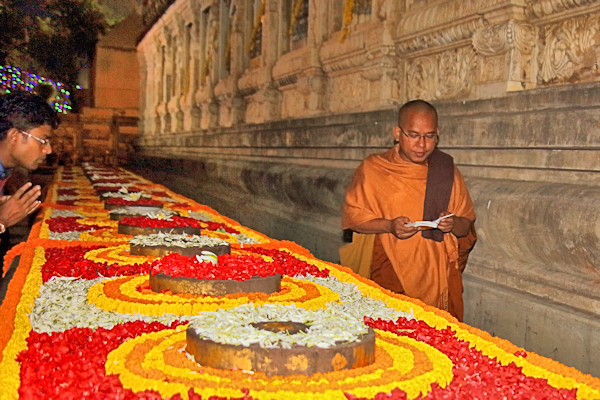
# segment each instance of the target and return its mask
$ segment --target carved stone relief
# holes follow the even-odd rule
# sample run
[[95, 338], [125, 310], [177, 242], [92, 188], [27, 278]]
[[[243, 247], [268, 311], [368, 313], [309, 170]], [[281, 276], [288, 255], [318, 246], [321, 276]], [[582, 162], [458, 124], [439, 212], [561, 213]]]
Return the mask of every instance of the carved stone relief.
[[[480, 0], [476, 1], [456, 1], [430, 2], [413, 10], [409, 8], [398, 24], [395, 34], [396, 37], [401, 37], [417, 33], [421, 35], [433, 31], [437, 32], [446, 29], [441, 27], [448, 27], [452, 35], [463, 34], [470, 24], [477, 20], [484, 10], [492, 10], [506, 5], [507, 0]], [[469, 17], [465, 23], [466, 16], [470, 16]], [[457, 29], [453, 28], [465, 25]], [[443, 37], [448, 35], [440, 35]]]
[[329, 104], [329, 109], [333, 112], [341, 112], [347, 110], [353, 110], [362, 109], [363, 103], [358, 104], [356, 99], [363, 100], [369, 94], [369, 83], [366, 79], [361, 79], [358, 72], [354, 74], [345, 74], [330, 78], [329, 85], [329, 91], [330, 95]]
[[531, 18], [539, 18], [580, 7], [584, 7], [596, 3], [600, 3], [598, 0], [527, 0], [526, 15]]
[[592, 15], [568, 20], [556, 24], [543, 26], [541, 37], [543, 42], [539, 60], [540, 68], [538, 78], [542, 83], [561, 83], [573, 81], [583, 81], [595, 79], [600, 75], [599, 65], [600, 59], [600, 15]]
[[396, 49], [399, 54], [407, 53], [450, 44], [462, 40], [471, 38], [474, 32], [487, 24], [484, 18], [480, 16], [476, 16], [464, 22], [441, 29], [437, 29], [432, 32], [421, 33], [417, 35], [404, 36], [402, 40], [398, 41], [396, 45]]
[[367, 57], [368, 61], [364, 65], [362, 69], [361, 76], [366, 79], [372, 81], [378, 80], [385, 76], [392, 79], [398, 79], [398, 70], [399, 60], [396, 56], [395, 50], [393, 46], [383, 46], [368, 53]]
[[472, 48], [464, 47], [438, 54], [419, 58], [409, 61], [407, 69], [407, 92], [408, 98], [420, 98], [432, 100], [443, 98], [450, 98], [468, 96], [472, 89], [473, 83], [472, 79], [476, 65], [477, 58]]
[[279, 91], [270, 87], [261, 88], [261, 89], [254, 94], [246, 98], [247, 102], [247, 107], [245, 117], [245, 121], [249, 123], [262, 123], [274, 119], [278, 117], [279, 104], [281, 95]]
[[[506, 80], [510, 83], [519, 83], [518, 88], [525, 88], [525, 81], [532, 81], [532, 54], [536, 41], [536, 30], [533, 25], [523, 22], [510, 20], [505, 23], [481, 28], [473, 34], [472, 43], [476, 52], [485, 58], [485, 68], [481, 69], [480, 74], [481, 82], [486, 82], [502, 80]], [[496, 62], [497, 67], [498, 55], [505, 55], [505, 59], [508, 69], [505, 74], [499, 75], [497, 69], [493, 66], [488, 66], [488, 61]]]
[[310, 114], [314, 113], [316, 110], [321, 112], [325, 110], [325, 106], [323, 103], [327, 89], [328, 79], [326, 75], [318, 68], [313, 68], [305, 71], [304, 76], [299, 79], [297, 85], [298, 93], [303, 97], [304, 103], [303, 109]]
[[[331, 13], [345, 7], [334, 7], [336, 0], [308, 1], [308, 36], [300, 48], [288, 48], [280, 42], [289, 39], [277, 11], [284, 9], [282, 0], [265, 0], [265, 24], [260, 41], [266, 52], [253, 59], [248, 59], [247, 36], [255, 22], [246, 11], [251, 4], [258, 5], [260, 1], [230, 0], [231, 12], [231, 68], [228, 75], [222, 74], [223, 63], [216, 58], [224, 54], [218, 47], [221, 2], [216, 0], [175, 0], [167, 12], [149, 30], [138, 46], [138, 50], [144, 53], [146, 86], [142, 108], [144, 128], [148, 133], [187, 130], [246, 122], [260, 123], [274, 119], [378, 108], [410, 98], [447, 99], [460, 97], [497, 96], [513, 90], [524, 90], [541, 86], [598, 80], [600, 52], [600, 0], [490, 0], [470, 1], [448, 0], [373, 0], [363, 2], [365, 22], [354, 19], [348, 35], [340, 42], [340, 27], [321, 25], [336, 23]], [[157, 0], [156, 5], [167, 3]]]

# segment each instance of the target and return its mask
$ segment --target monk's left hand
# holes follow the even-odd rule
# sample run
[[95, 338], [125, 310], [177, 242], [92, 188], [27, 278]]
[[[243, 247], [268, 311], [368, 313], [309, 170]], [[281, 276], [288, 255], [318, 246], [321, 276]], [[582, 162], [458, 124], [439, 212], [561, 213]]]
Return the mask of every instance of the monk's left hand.
[[[440, 221], [437, 228], [443, 232], [446, 233], [451, 233], [454, 227], [454, 222], [455, 216], [451, 216], [449, 217], [444, 219]], [[451, 213], [448, 212], [444, 212], [439, 215], [440, 218]]]

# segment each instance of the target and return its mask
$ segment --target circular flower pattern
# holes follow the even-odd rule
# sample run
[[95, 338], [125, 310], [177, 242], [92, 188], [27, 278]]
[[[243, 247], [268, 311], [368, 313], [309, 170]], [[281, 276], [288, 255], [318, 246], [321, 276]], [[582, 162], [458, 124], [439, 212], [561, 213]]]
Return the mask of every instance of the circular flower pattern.
[[253, 293], [219, 296], [205, 296], [188, 294], [160, 293], [153, 292], [149, 284], [149, 277], [145, 276], [127, 276], [104, 280], [91, 287], [88, 292], [88, 301], [104, 310], [132, 314], [136, 313], [153, 316], [159, 316], [165, 313], [183, 316], [197, 314], [203, 311], [211, 311], [219, 309], [228, 309], [243, 304], [251, 303], [260, 304], [266, 303], [293, 304], [309, 309], [319, 309], [329, 302], [336, 302], [340, 300], [339, 294], [321, 285], [315, 283], [284, 276], [281, 282], [281, 291], [271, 294]]
[[[257, 306], [250, 304], [238, 306], [232, 309], [209, 312], [204, 312], [190, 319], [190, 326], [199, 338], [206, 339], [222, 344], [238, 346], [248, 346], [252, 344], [258, 344], [264, 348], [290, 348], [294, 345], [309, 347], [329, 348], [340, 342], [353, 342], [368, 332], [368, 327], [354, 315], [340, 308], [332, 307], [325, 309], [310, 310], [298, 307], [294, 304], [287, 305], [275, 304]], [[299, 323], [308, 326], [307, 330], [294, 333], [283, 331], [272, 331], [258, 328], [255, 323], [279, 321]]]
[[452, 379], [452, 363], [445, 355], [429, 345], [413, 339], [379, 331], [376, 336], [375, 363], [365, 367], [310, 376], [294, 375], [287, 378], [269, 377], [259, 372], [251, 374], [241, 371], [229, 371], [200, 366], [185, 355], [185, 326], [177, 329], [145, 334], [124, 343], [108, 355], [106, 366], [107, 372], [118, 376], [123, 386], [137, 392], [153, 388], [165, 397], [187, 394], [190, 389], [204, 398], [213, 396], [238, 397], [246, 394], [254, 399], [347, 399], [345, 393], [360, 397], [372, 398], [378, 393], [390, 392], [394, 389], [403, 390], [410, 399], [428, 393], [434, 387], [445, 388]]

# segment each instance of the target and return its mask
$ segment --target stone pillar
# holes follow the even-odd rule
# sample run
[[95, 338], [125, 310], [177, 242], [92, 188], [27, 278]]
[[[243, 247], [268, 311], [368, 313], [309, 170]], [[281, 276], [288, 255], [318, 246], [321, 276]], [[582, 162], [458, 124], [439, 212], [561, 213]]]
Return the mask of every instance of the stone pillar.
[[170, 132], [179, 132], [183, 130], [183, 113], [181, 109], [181, 82], [182, 70], [181, 65], [182, 59], [181, 20], [176, 17], [173, 25], [176, 28], [172, 30], [171, 35], [169, 54], [169, 63], [170, 83], [169, 94], [170, 98], [167, 105], [170, 123]]
[[157, 92], [156, 90], [157, 99], [155, 112], [156, 134], [162, 134], [167, 131], [167, 110], [166, 106], [167, 98], [167, 91], [168, 87], [167, 83], [168, 59], [167, 55], [168, 43], [168, 31], [164, 29], [157, 34], [156, 44], [159, 56], [159, 66], [156, 71]]
[[482, 95], [498, 96], [508, 91], [516, 91], [535, 87], [535, 62], [532, 58], [533, 51], [536, 41], [536, 30], [533, 25], [523, 22], [510, 20], [500, 24], [481, 28], [474, 33], [472, 39], [473, 46], [486, 68], [480, 68], [480, 75], [478, 79], [480, 83], [480, 91]]
[[139, 66], [140, 81], [139, 104], [139, 115], [138, 130], [142, 135], [146, 133], [147, 121], [146, 117], [148, 100], [148, 77], [149, 69], [148, 65], [146, 61], [146, 52], [138, 52], [137, 54]]
[[326, 75], [323, 71], [319, 55], [320, 48], [323, 41], [326, 36], [328, 23], [328, 12], [329, 4], [326, 2], [309, 1], [309, 28], [307, 36], [307, 45], [309, 54], [308, 58], [309, 64], [303, 71], [298, 80], [297, 87], [298, 91], [304, 98], [305, 111], [310, 115], [314, 115], [322, 112], [326, 107], [326, 97], [328, 80]]
[[218, 30], [218, 2], [212, 1], [206, 26], [202, 27], [204, 36], [199, 39], [205, 41], [206, 47], [202, 46], [201, 67], [199, 79], [199, 85], [195, 93], [195, 100], [199, 108], [200, 124], [200, 129], [206, 129], [217, 126], [218, 122], [218, 105], [214, 93], [214, 83], [218, 78], [216, 65], [218, 65], [216, 45]]
[[361, 77], [369, 81], [368, 100], [369, 104], [367, 108], [373, 108], [392, 105], [396, 102], [399, 96], [398, 80], [402, 74], [402, 69], [400, 60], [397, 56], [392, 35], [396, 22], [394, 18], [397, 14], [397, 2], [392, 2], [381, 0], [373, 0], [371, 19], [371, 23], [375, 22], [382, 27], [378, 32], [380, 36], [380, 44], [370, 49], [367, 54], [367, 60], [361, 72]]
[[261, 73], [264, 76], [260, 80], [262, 83], [257, 93], [252, 96], [252, 101], [259, 104], [262, 109], [260, 120], [262, 122], [279, 118], [280, 112], [280, 94], [274, 85], [271, 71], [278, 57], [277, 50], [278, 31], [279, 25], [279, 17], [277, 4], [277, 0], [265, 0], [265, 12], [262, 18], [263, 23], [262, 28], [262, 44], [261, 63], [263, 66]]
[[244, 122], [245, 105], [245, 101], [239, 90], [238, 84], [238, 80], [243, 71], [244, 67], [243, 61], [244, 59], [244, 33], [243, 14], [235, 4], [235, 11], [231, 17], [230, 25], [231, 47], [231, 57], [230, 74], [232, 82], [232, 90], [230, 103], [231, 111], [231, 116], [230, 120], [232, 125], [239, 124]]

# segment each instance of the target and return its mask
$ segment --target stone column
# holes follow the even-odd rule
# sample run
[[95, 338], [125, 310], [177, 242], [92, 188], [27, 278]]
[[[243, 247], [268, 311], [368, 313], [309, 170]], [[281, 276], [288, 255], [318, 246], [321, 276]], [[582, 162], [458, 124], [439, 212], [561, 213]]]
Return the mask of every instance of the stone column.
[[234, 125], [244, 123], [245, 103], [243, 96], [241, 96], [237, 82], [238, 78], [242, 74], [244, 66], [243, 64], [244, 54], [244, 31], [243, 14], [234, 0], [231, 1], [234, 2], [235, 11], [231, 17], [230, 25], [231, 45], [231, 56], [230, 73], [233, 85], [231, 103], [231, 123]]
[[171, 78], [170, 97], [167, 106], [168, 107], [169, 119], [171, 121], [170, 128], [170, 132], [179, 132], [183, 130], [183, 113], [181, 109], [181, 82], [182, 70], [181, 65], [182, 45], [181, 47], [182, 39], [181, 21], [180, 18], [176, 18], [171, 24], [175, 28], [171, 33], [170, 47], [168, 50], [170, 61], [170, 67], [169, 69]]
[[395, 17], [398, 17], [397, 2], [393, 2], [384, 0], [373, 0], [371, 15], [371, 23], [375, 23], [381, 28], [377, 30], [379, 40], [379, 44], [371, 48], [367, 54], [367, 61], [364, 66], [361, 73], [361, 77], [369, 81], [369, 89], [368, 93], [369, 99], [369, 109], [384, 106], [388, 106], [394, 104], [399, 97], [398, 80], [402, 75], [402, 69], [400, 60], [397, 56], [394, 43], [392, 36], [396, 23]]
[[309, 53], [309, 64], [303, 71], [298, 80], [297, 87], [299, 93], [304, 96], [304, 103], [308, 115], [315, 115], [325, 110], [327, 101], [326, 97], [328, 80], [326, 75], [323, 71], [319, 55], [320, 48], [327, 33], [328, 17], [328, 13], [329, 3], [322, 1], [313, 1], [309, 1], [309, 18], [307, 38], [307, 45]]
[[155, 124], [156, 128], [155, 132], [158, 134], [162, 134], [167, 131], [167, 110], [166, 106], [167, 98], [167, 48], [167, 36], [168, 32], [162, 30], [155, 39], [157, 48], [159, 66], [156, 70], [156, 92], [157, 100], [155, 104], [156, 107], [155, 112]]
[[262, 18], [263, 23], [262, 28], [262, 42], [261, 63], [263, 67], [261, 72], [263, 75], [261, 87], [256, 94], [252, 96], [252, 101], [260, 104], [262, 109], [261, 122], [278, 119], [280, 114], [280, 93], [274, 86], [272, 75], [272, 69], [279, 55], [277, 52], [278, 29], [279, 25], [278, 23], [279, 17], [277, 3], [278, 0], [265, 0], [265, 12]]
[[208, 19], [208, 25], [206, 31], [208, 38], [207, 42], [208, 46], [205, 50], [205, 56], [207, 69], [206, 78], [200, 89], [201, 109], [202, 120], [200, 125], [204, 129], [214, 127], [218, 125], [218, 105], [214, 93], [214, 87], [215, 83], [218, 78], [218, 73], [217, 69], [218, 61], [217, 41], [218, 33], [218, 11], [219, 3], [216, 1], [212, 1], [210, 9], [210, 13]]
[[[478, 30], [473, 34], [472, 43], [475, 50], [480, 57], [486, 68], [480, 68], [480, 80], [482, 87], [488, 87], [488, 95], [500, 95], [507, 91], [516, 91], [535, 87], [535, 60], [531, 59], [536, 40], [536, 28], [525, 22], [510, 20], [500, 24], [485, 27]], [[496, 90], [493, 86], [499, 86]]]

